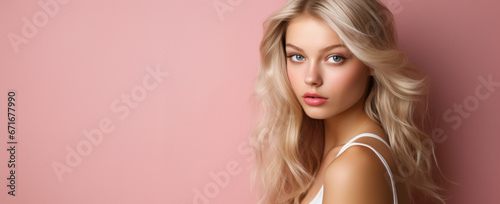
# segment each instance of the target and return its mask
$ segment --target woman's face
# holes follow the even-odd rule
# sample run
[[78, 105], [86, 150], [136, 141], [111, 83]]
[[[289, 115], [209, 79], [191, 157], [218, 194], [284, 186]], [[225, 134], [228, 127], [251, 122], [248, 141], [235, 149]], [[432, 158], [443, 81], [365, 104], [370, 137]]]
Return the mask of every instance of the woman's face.
[[304, 15], [295, 19], [289, 23], [286, 33], [286, 40], [287, 74], [295, 94], [304, 110], [309, 117], [316, 119], [326, 119], [334, 117], [354, 109], [363, 108], [365, 92], [371, 71], [345, 47], [341, 44], [341, 40], [335, 31], [325, 23], [318, 19], [309, 15]]

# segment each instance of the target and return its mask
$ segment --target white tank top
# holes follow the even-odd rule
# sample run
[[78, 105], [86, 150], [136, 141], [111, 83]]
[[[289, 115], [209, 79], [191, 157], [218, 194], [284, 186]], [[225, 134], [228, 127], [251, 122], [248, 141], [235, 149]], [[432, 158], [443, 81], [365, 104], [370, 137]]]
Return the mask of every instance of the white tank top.
[[[363, 133], [356, 136], [344, 145], [336, 156], [337, 157], [341, 154], [348, 148], [355, 145], [364, 146], [374, 151], [383, 163], [390, 177], [392, 188], [394, 204], [397, 204], [397, 195], [393, 175], [388, 164], [381, 154], [378, 152], [372, 147], [366, 144], [353, 142], [357, 139], [363, 137], [370, 137], [375, 138], [381, 141], [382, 142], [390, 149], [390, 147], [388, 143], [380, 137], [377, 135], [370, 133]], [[323, 185], [316, 196], [310, 203], [311, 204], [322, 204], [323, 196], [323, 189], [324, 185]]]

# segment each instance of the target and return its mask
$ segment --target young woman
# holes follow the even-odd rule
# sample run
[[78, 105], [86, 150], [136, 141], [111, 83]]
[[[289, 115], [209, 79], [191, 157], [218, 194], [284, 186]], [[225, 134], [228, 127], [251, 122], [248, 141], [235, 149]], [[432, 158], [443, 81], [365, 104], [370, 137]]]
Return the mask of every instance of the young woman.
[[424, 132], [421, 123], [425, 116], [427, 81], [407, 61], [405, 55], [398, 51], [392, 15], [384, 5], [375, 0], [289, 0], [283, 7], [266, 20], [264, 37], [260, 45], [261, 61], [255, 95], [261, 105], [263, 114], [254, 134], [253, 146], [257, 156], [255, 173], [252, 178], [261, 191], [260, 203], [292, 203], [311, 204], [326, 203], [353, 204], [410, 203], [416, 195], [444, 202], [441, 196], [437, 193], [440, 189], [431, 178], [433, 144], [428, 134]]

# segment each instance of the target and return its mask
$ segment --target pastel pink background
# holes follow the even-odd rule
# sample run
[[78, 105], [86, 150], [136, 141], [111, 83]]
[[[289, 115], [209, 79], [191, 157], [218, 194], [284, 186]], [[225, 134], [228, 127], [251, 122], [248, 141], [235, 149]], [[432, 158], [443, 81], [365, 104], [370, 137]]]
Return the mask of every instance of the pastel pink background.
[[[262, 21], [286, 1], [241, 0], [179, 1], [101, 1], [97, 0], [60, 2], [52, 16], [39, 12], [45, 12], [39, 3], [58, 2], [54, 0], [0, 1], [0, 143], [0, 203], [256, 203], [249, 187], [249, 167], [252, 157], [247, 140], [252, 123], [248, 101], [258, 68], [258, 46], [262, 33]], [[500, 82], [500, 74], [498, 57], [500, 45], [499, 2], [493, 1], [438, 0], [385, 0], [395, 15], [401, 50], [406, 52], [413, 63], [431, 78], [431, 107], [437, 119], [437, 127], [442, 129], [447, 137], [441, 137], [436, 147], [437, 158], [445, 175], [461, 185], [446, 185], [451, 197], [447, 203], [500, 203], [499, 191], [500, 187], [500, 138], [498, 134], [500, 130], [500, 87], [494, 87], [493, 91], [481, 90], [483, 94], [489, 93], [489, 98], [479, 101], [455, 130], [452, 126], [456, 123], [443, 119], [443, 115], [456, 104], [472, 103], [481, 77]], [[103, 140], [92, 148], [86, 157], [59, 181], [51, 165], [55, 162], [66, 164], [67, 147], [74, 149], [79, 145], [90, 144], [82, 131], [96, 129], [102, 119], [108, 119], [115, 129], [103, 134]], [[7, 129], [7, 92], [12, 89], [16, 91], [17, 131], [16, 174], [16, 197], [7, 195], [8, 160]], [[38, 29], [16, 53], [9, 40], [8, 33], [22, 34], [25, 18], [32, 23], [35, 15]], [[148, 68], [167, 73], [159, 82], [150, 77]], [[213, 6], [215, 1], [231, 8], [220, 16]], [[122, 95], [135, 95], [134, 107], [121, 102]], [[151, 85], [157, 83], [158, 87], [145, 89], [143, 83], [145, 76]], [[128, 115], [111, 107], [129, 109]], [[453, 111], [449, 116], [460, 116]]]

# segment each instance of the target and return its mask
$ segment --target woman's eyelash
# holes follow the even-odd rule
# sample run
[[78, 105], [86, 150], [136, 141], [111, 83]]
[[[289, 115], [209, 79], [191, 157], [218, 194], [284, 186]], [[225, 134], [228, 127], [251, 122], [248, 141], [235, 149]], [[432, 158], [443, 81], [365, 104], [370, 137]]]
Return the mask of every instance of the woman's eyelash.
[[349, 58], [344, 57], [340, 55], [331, 55], [327, 57], [327, 61], [331, 58], [333, 58], [335, 63], [340, 63], [345, 60]]
[[291, 58], [295, 57], [299, 57], [302, 59], [297, 61], [301, 61], [305, 58], [305, 57], [299, 54], [291, 54], [286, 57], [290, 59], [292, 59], [290, 60], [295, 61], [297, 60], [294, 60]]
[[[341, 63], [350, 58], [345, 57], [341, 55], [331, 55], [326, 58], [326, 61], [329, 61], [330, 58], [334, 58], [334, 62], [332, 63]], [[299, 54], [290, 54], [285, 57], [291, 59], [293, 61], [297, 61], [295, 62], [301, 61], [305, 59], [305, 57]], [[291, 58], [296, 57], [302, 58], [301, 59], [295, 60]]]

